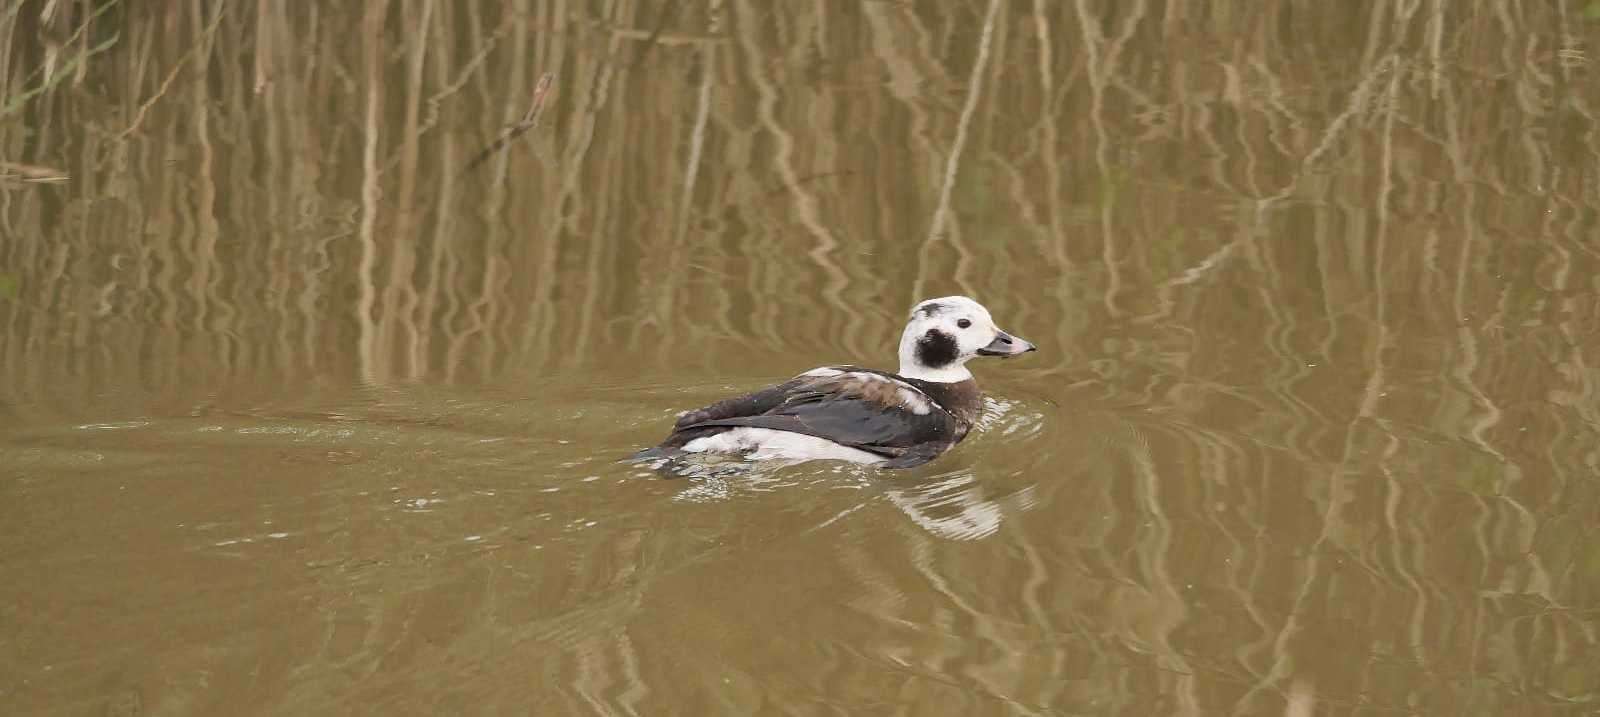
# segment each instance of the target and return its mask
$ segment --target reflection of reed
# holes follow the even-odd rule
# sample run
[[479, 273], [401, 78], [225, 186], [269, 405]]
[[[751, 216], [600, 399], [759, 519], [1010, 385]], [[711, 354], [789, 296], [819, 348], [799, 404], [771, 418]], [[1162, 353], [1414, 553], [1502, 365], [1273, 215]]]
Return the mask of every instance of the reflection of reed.
[[[971, 273], [971, 255], [960, 239], [956, 227], [945, 228], [949, 220], [951, 198], [976, 108], [983, 89], [982, 82], [987, 66], [1000, 4], [999, 0], [990, 0], [984, 19], [978, 42], [977, 56], [973, 63], [964, 102], [951, 147], [946, 152], [946, 161], [938, 197], [922, 249], [922, 259], [918, 267], [926, 268], [926, 256], [931, 246], [938, 241], [946, 241], [956, 249], [958, 259], [953, 272], [953, 281], [963, 294], [975, 294], [975, 290], [966, 277]], [[913, 295], [925, 296], [926, 277], [921, 272], [913, 286]]]
[[[1596, 640], [1580, 611], [1596, 594], [1585, 541], [1597, 452], [1593, 234], [1600, 149], [1591, 49], [1600, 38], [1567, 4], [1367, 2], [1355, 23], [1346, 4], [1282, 4], [1243, 12], [1198, 4], [807, 4], [618, 1], [603, 7], [401, 0], [342, 10], [285, 4], [117, 3], [90, 26], [79, 4], [12, 3], [0, 16], [0, 94], [13, 110], [0, 115], [0, 161], [56, 169], [69, 183], [7, 183], [0, 193], [0, 391], [9, 412], [82, 412], [110, 388], [137, 392], [158, 413], [324, 379], [476, 381], [548, 371], [762, 373], [829, 360], [883, 361], [908, 301], [945, 289], [977, 292], [1049, 350], [1009, 373], [1068, 403], [1061, 381], [1094, 383], [1106, 401], [1152, 412], [1109, 471], [1074, 474], [1084, 486], [1037, 488], [1104, 521], [1069, 532], [1010, 520], [987, 536], [1021, 557], [985, 576], [999, 595], [967, 588], [924, 535], [848, 558], [862, 582], [924, 585], [927, 602], [883, 588], [864, 597], [865, 611], [907, 621], [958, 620], [992, 653], [1044, 655], [1045, 669], [926, 635], [931, 664], [1031, 706], [1085, 698], [1161, 692], [1189, 711], [1268, 711], [1279, 700], [1333, 704], [1343, 696], [1437, 689], [1471, 705], [1471, 691], [1436, 675], [1475, 674], [1534, 692], [1552, 687]], [[623, 629], [561, 643], [576, 653], [560, 665], [589, 705], [637, 699], [649, 639]], [[524, 113], [535, 76], [559, 77], [546, 122], [465, 177], [462, 165]], [[1075, 643], [1032, 644], [1021, 624]], [[1141, 670], [1123, 654], [1143, 650], [1160, 670]], [[1230, 639], [1194, 637], [1215, 617]], [[1070, 686], [1048, 677], [1072, 669], [1091, 676]], [[1393, 673], [1415, 677], [1416, 688], [1383, 684]], [[1186, 585], [1213, 586], [1202, 609]], [[1526, 659], [1495, 661], [1499, 643]], [[891, 562], [919, 557], [910, 577]]]
[[[814, 242], [806, 255], [824, 280], [822, 294], [830, 310], [838, 316], [848, 316], [852, 313], [844, 302], [841, 293], [848, 280], [835, 258], [840, 243], [823, 220], [817, 196], [811, 186], [802, 181], [802, 173], [797, 167], [797, 150], [802, 146], [791, 129], [779, 118], [778, 107], [782, 94], [776, 81], [764, 71], [766, 64], [756, 25], [739, 26], [738, 40], [755, 94], [756, 113], [760, 126], [777, 146], [771, 162], [782, 184], [792, 196], [797, 220]], [[741, 16], [753, 19], [760, 15], [754, 5], [745, 2], [737, 5]]]
[[1095, 132], [1094, 154], [1102, 192], [1106, 194], [1106, 200], [1100, 203], [1100, 224], [1102, 260], [1107, 282], [1103, 301], [1109, 314], [1116, 316], [1122, 314], [1115, 303], [1122, 284], [1113, 214], [1115, 204], [1111, 199], [1118, 178], [1110, 159], [1111, 143], [1107, 123], [1105, 104], [1109, 79], [1118, 71], [1120, 58], [1129, 40], [1144, 18], [1147, 9], [1144, 0], [1137, 0], [1122, 22], [1116, 37], [1108, 39], [1102, 35], [1100, 18], [1092, 16], [1084, 0], [1078, 0], [1075, 7], [1087, 64], [1087, 71], [1091, 92], [1091, 105], [1089, 117]]

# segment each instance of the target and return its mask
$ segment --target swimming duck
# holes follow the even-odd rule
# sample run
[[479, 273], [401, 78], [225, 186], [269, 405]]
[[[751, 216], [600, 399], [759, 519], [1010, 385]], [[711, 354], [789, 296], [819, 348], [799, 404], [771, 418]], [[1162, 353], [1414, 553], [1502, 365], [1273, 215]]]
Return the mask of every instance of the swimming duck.
[[670, 457], [682, 453], [737, 453], [753, 459], [837, 459], [889, 468], [907, 468], [927, 463], [961, 441], [981, 414], [981, 394], [965, 363], [978, 356], [1010, 357], [1035, 350], [1034, 344], [998, 329], [984, 306], [963, 295], [924, 300], [913, 307], [899, 344], [899, 371], [895, 373], [846, 365], [826, 366], [806, 371], [782, 383], [680, 414], [671, 433], [661, 444], [636, 454], [636, 458]]

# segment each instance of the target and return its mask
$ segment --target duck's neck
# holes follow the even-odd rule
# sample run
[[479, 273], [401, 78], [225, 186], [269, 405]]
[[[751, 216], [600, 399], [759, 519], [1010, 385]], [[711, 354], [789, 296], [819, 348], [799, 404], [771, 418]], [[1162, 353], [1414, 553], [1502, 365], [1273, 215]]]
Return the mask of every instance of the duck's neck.
[[978, 388], [975, 379], [957, 382], [933, 382], [916, 379], [911, 379], [911, 383], [956, 417], [963, 426], [970, 426], [978, 420], [982, 410], [982, 395]]
[[902, 357], [898, 372], [901, 376], [918, 380], [937, 383], [956, 383], [973, 380], [973, 376], [965, 366], [960, 364], [954, 364], [939, 368], [930, 368], [922, 365], [914, 360], [909, 361]]

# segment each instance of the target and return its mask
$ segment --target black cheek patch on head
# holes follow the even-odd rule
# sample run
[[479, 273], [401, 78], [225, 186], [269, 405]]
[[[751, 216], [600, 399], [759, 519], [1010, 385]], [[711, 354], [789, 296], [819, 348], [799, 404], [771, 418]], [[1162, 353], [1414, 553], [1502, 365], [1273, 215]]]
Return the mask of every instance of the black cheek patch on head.
[[930, 329], [916, 341], [916, 357], [922, 365], [931, 368], [940, 368], [954, 362], [958, 354], [958, 347], [955, 337], [935, 329]]
[[928, 317], [932, 317], [942, 311], [946, 307], [942, 304], [937, 302], [932, 302], [923, 305], [919, 308], [919, 312]]

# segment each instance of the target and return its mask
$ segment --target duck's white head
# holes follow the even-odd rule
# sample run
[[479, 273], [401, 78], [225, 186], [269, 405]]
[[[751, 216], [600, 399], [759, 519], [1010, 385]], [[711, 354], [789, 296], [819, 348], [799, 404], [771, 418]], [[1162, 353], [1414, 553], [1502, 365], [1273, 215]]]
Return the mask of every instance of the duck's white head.
[[964, 296], [951, 296], [922, 301], [913, 308], [899, 345], [899, 374], [905, 377], [934, 382], [951, 383], [968, 380], [973, 377], [964, 364], [976, 356], [995, 356], [1008, 357], [1035, 350], [1035, 346], [1026, 340], [1010, 335], [996, 327], [988, 310], [974, 300]]

